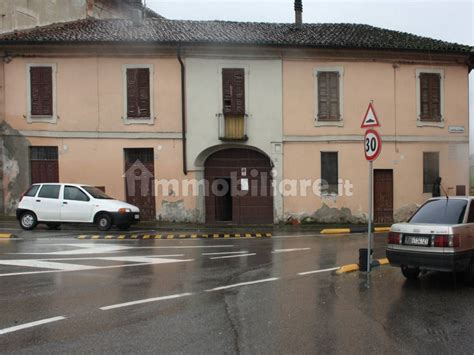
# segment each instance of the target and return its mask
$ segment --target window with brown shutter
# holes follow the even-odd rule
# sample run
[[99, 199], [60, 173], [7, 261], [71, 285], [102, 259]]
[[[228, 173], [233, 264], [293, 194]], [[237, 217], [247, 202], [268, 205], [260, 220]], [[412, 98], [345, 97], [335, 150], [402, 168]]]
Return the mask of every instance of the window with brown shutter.
[[420, 97], [420, 121], [430, 121], [437, 122], [441, 121], [441, 75], [437, 73], [419, 73]]
[[127, 118], [150, 118], [150, 72], [149, 68], [134, 68], [126, 70], [127, 90]]
[[52, 79], [53, 71], [51, 66], [32, 66], [30, 69], [30, 90], [31, 106], [30, 108], [31, 116], [44, 116], [46, 117], [53, 116], [53, 77]]
[[341, 117], [340, 114], [340, 97], [339, 82], [340, 74], [336, 71], [319, 71], [317, 74], [317, 83], [318, 105], [318, 112], [317, 114], [318, 120], [325, 121], [339, 121]]
[[222, 69], [223, 95], [223, 114], [236, 116], [245, 115], [245, 73], [244, 69], [240, 68], [233, 69], [229, 68]]

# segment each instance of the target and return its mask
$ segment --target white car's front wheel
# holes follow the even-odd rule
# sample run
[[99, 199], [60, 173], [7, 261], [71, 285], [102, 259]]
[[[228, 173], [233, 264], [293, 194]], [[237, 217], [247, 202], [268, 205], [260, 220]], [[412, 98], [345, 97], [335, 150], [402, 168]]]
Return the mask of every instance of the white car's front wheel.
[[22, 229], [27, 230], [32, 230], [36, 227], [38, 222], [36, 216], [33, 212], [27, 211], [23, 213], [22, 212], [20, 219], [20, 225]]
[[108, 214], [104, 213], [102, 213], [97, 217], [96, 222], [97, 228], [101, 231], [109, 231], [112, 226], [112, 219]]

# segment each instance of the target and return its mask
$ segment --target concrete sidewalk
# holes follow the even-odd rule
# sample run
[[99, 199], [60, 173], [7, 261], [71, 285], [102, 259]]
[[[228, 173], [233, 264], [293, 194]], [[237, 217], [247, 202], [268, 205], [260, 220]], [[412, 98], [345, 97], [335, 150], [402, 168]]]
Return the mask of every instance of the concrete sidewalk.
[[[144, 221], [131, 227], [134, 229], [170, 232], [189, 232], [205, 234], [209, 234], [220, 233], [224, 234], [231, 233], [290, 233], [309, 232], [321, 234], [337, 234], [360, 233], [365, 233], [368, 229], [367, 225], [335, 224], [302, 224], [298, 225], [278, 224], [254, 225], [214, 224], [176, 223], [153, 221]], [[18, 222], [15, 217], [5, 216], [0, 216], [0, 233], [5, 229], [20, 229]], [[65, 231], [72, 230], [97, 231], [96, 227], [91, 224], [65, 224], [61, 226], [61, 230]], [[390, 225], [375, 225], [374, 231], [379, 232], [388, 232]]]

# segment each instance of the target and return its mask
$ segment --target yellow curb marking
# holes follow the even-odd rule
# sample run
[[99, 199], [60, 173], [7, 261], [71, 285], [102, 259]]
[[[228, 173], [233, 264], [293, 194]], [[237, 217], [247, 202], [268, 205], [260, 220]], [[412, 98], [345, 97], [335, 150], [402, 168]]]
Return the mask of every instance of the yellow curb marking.
[[162, 235], [158, 234], [157, 236], [156, 234], [154, 238], [157, 239], [161, 239], [162, 237]]
[[224, 238], [230, 238], [230, 234], [226, 234], [225, 233]]
[[101, 237], [99, 235], [95, 235], [90, 238], [92, 239], [98, 239]]
[[81, 235], [77, 238], [80, 239], [85, 239], [88, 237], [85, 235]]
[[257, 233], [256, 236], [258, 238], [262, 237], [262, 234], [261, 233]]
[[242, 236], [239, 234], [234, 234], [235, 239], [236, 238], [240, 238]]
[[213, 238], [219, 238], [219, 234], [213, 234]]
[[319, 233], [322, 234], [340, 234], [349, 233], [352, 231], [348, 228], [336, 228], [332, 229], [324, 229]]
[[197, 234], [193, 234], [192, 233], [191, 238], [196, 239], [198, 237]]
[[208, 235], [206, 234], [202, 234], [203, 239], [204, 238], [208, 238]]
[[378, 259], [378, 260], [380, 264], [381, 265], [385, 265], [389, 264], [389, 262], [387, 258], [381, 258], [383, 259]]
[[105, 235], [105, 239], [112, 239], [115, 237], [111, 235], [107, 235], [106, 237]]
[[391, 228], [389, 227], [375, 227], [374, 230], [376, 232], [389, 232]]
[[266, 233], [266, 237], [272, 237], [272, 233]]
[[138, 237], [138, 235], [133, 235], [132, 234], [131, 239], [137, 239]]
[[150, 235], [145, 235], [141, 238], [144, 239], [149, 239], [150, 237]]
[[246, 238], [250, 238], [253, 236], [250, 234], [246, 233], [245, 236]]
[[124, 235], [119, 235], [117, 239], [120, 239], [121, 240], [126, 238], [126, 236]]
[[169, 235], [168, 234], [167, 239], [174, 239], [174, 235]]
[[180, 237], [178, 238], [186, 238], [186, 235], [182, 234], [178, 236]]
[[358, 264], [347, 264], [349, 265], [345, 265], [339, 268], [336, 272], [338, 274], [346, 273], [360, 270]]
[[11, 234], [0, 234], [0, 239], [12, 239], [14, 236]]

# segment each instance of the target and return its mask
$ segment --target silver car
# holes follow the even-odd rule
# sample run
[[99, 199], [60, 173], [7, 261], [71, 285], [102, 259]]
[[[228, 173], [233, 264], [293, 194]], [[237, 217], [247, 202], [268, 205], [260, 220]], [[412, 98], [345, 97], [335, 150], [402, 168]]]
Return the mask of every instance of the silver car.
[[474, 285], [474, 197], [469, 197], [430, 198], [417, 210], [407, 223], [399, 223], [392, 225], [388, 238], [386, 254], [391, 265], [400, 267], [404, 276], [409, 279], [415, 279], [419, 276], [420, 272], [429, 270], [449, 272], [464, 272], [466, 283]]

